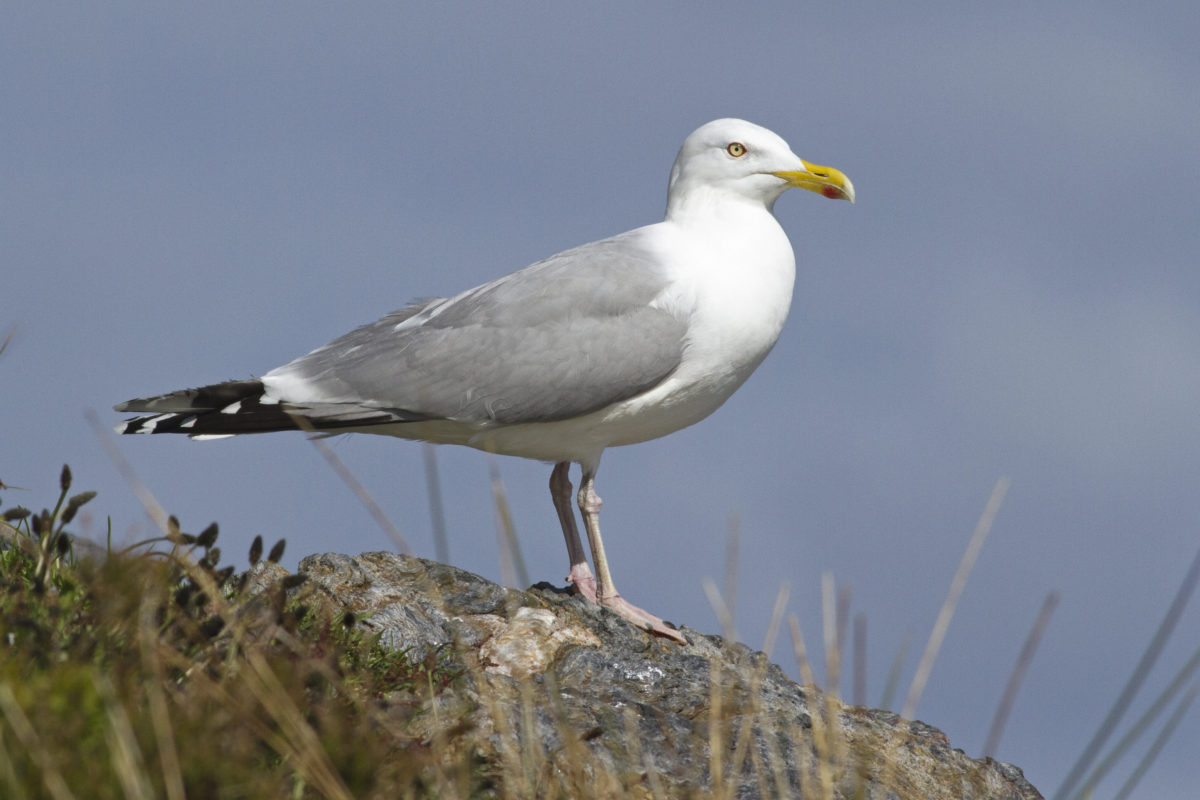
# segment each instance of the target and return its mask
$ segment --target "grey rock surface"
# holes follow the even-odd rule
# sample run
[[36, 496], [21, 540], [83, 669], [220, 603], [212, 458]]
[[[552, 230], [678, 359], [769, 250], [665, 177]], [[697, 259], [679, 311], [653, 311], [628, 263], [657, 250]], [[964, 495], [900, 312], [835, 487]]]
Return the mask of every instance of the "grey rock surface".
[[386, 553], [369, 553], [356, 557], [328, 553], [304, 558], [297, 571], [307, 579], [289, 592], [337, 613], [350, 610], [390, 647], [405, 650], [413, 659], [452, 658], [462, 676], [428, 702], [428, 707], [410, 727], [411, 734], [482, 763], [504, 796], [542, 796], [546, 786], [571, 786], [579, 797], [691, 797], [934, 798], [1023, 800], [1041, 797], [1016, 767], [987, 759], [977, 760], [952, 747], [943, 733], [923, 723], [905, 721], [889, 712], [844, 705], [838, 699], [792, 681], [760, 651], [684, 627], [687, 647], [657, 639], [570, 593], [542, 583], [524, 592], [503, 588], [471, 573], [427, 560]]

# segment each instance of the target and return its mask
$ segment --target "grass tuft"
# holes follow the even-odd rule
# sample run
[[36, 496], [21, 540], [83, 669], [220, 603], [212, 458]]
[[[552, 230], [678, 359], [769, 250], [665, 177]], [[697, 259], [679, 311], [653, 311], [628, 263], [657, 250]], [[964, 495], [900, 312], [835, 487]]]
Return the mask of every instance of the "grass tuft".
[[67, 528], [79, 508], [95, 496], [87, 492], [69, 497], [72, 475], [64, 467], [57, 503], [39, 513], [21, 508], [4, 508], [0, 525], [0, 743], [0, 797], [229, 797], [423, 797], [437, 794], [435, 775], [451, 776], [454, 785], [475, 788], [481, 778], [468, 753], [455, 764], [435, 763], [432, 746], [409, 729], [427, 713], [430, 700], [451, 686], [461, 673], [443, 656], [417, 662], [380, 644], [353, 616], [289, 596], [303, 581], [279, 581], [282, 541], [273, 548], [268, 562], [237, 578], [232, 567], [221, 567], [215, 523], [196, 535], [186, 533], [173, 517], [166, 536], [119, 550], [76, 554], [76, 538]]

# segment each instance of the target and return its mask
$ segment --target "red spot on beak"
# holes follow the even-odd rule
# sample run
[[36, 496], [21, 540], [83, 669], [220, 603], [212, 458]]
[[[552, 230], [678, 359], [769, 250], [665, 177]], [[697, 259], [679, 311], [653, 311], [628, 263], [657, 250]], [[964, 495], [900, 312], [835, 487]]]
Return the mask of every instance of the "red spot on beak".
[[831, 185], [827, 185], [822, 188], [822, 195], [830, 199], [841, 199], [845, 194], [837, 187]]

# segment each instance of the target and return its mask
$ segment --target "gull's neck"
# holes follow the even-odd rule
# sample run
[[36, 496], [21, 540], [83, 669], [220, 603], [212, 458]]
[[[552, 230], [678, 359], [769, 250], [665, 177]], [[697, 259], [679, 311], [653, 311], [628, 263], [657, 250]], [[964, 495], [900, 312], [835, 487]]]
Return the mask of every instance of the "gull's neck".
[[749, 196], [723, 188], [706, 185], [692, 186], [675, 185], [669, 193], [665, 217], [667, 221], [690, 226], [698, 224], [706, 225], [728, 219], [736, 219], [740, 217], [762, 215], [773, 216], [773, 205], [779, 194], [769, 197]]

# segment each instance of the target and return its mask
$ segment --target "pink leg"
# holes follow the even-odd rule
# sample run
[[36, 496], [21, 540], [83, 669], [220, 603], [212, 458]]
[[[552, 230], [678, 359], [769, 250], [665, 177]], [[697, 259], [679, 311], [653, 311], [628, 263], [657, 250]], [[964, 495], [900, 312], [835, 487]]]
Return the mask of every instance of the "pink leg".
[[578, 502], [583, 518], [596, 568], [597, 580], [597, 600], [599, 604], [613, 611], [639, 628], [675, 641], [681, 644], [687, 644], [687, 640], [675, 629], [669, 626], [661, 619], [631, 604], [622, 598], [617, 591], [610, 572], [599, 528], [599, 513], [602, 503], [594, 488], [594, 471], [589, 471], [585, 466], [578, 496]]
[[567, 548], [570, 561], [570, 571], [567, 579], [574, 587], [577, 592], [590, 602], [597, 603], [596, 583], [588, 564], [578, 531], [571, 502], [572, 486], [569, 480], [569, 472], [570, 462], [563, 461], [556, 464], [552, 472], [549, 484], [553, 502], [559, 517]]

